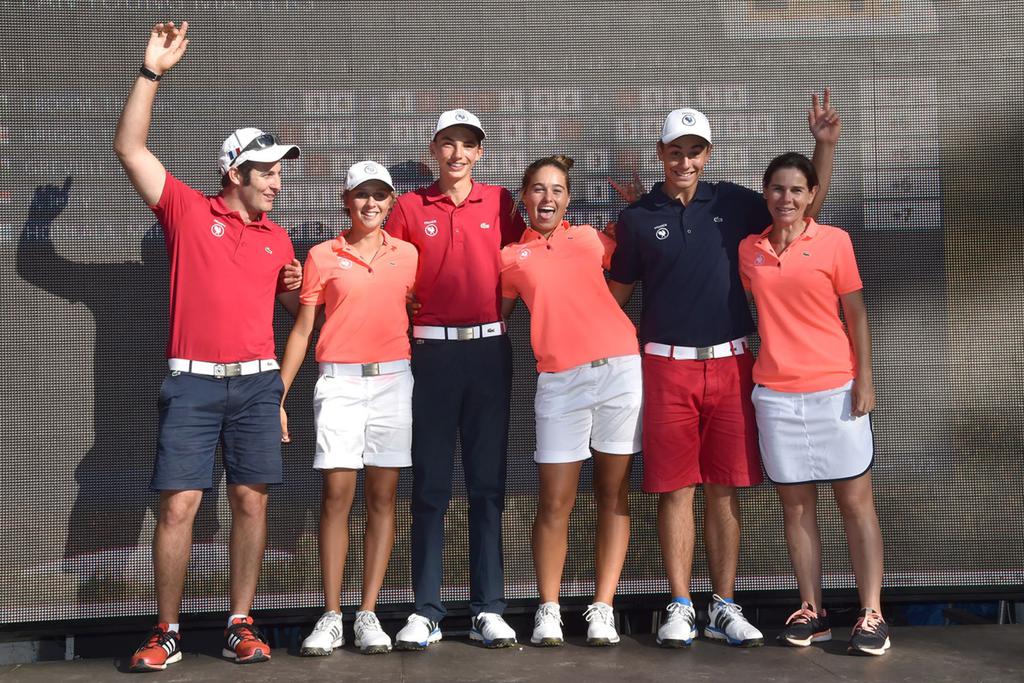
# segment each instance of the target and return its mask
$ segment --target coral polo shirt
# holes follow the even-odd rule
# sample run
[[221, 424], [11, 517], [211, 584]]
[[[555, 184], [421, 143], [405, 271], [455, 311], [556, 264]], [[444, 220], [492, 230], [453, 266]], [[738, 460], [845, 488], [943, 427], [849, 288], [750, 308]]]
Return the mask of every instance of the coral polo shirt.
[[410, 243], [385, 235], [384, 243], [369, 263], [364, 262], [352, 249], [343, 235], [310, 248], [305, 264], [300, 301], [306, 305], [324, 305], [326, 318], [316, 347], [316, 358], [318, 362], [359, 363], [383, 362], [410, 358], [410, 348], [408, 336], [409, 321], [405, 297], [414, 285], [418, 259], [416, 249]]
[[168, 357], [222, 363], [275, 358], [273, 323], [275, 295], [281, 291], [279, 278], [282, 268], [294, 258], [294, 250], [287, 232], [264, 215], [246, 224], [237, 212], [229, 209], [220, 196], [207, 197], [168, 173], [158, 204], [150, 207], [162, 225], [170, 265], [170, 281]]
[[855, 357], [851, 343], [839, 315], [839, 297], [863, 289], [849, 235], [840, 228], [819, 224], [808, 217], [806, 230], [778, 256], [768, 238], [771, 228], [746, 238], [739, 246], [740, 275], [744, 288], [752, 292], [757, 308], [761, 346], [753, 371], [753, 381], [778, 391], [789, 392], [813, 392], [840, 387], [854, 378]]
[[391, 235], [412, 243], [419, 252], [419, 264], [414, 294], [421, 306], [414, 319], [415, 325], [450, 326], [486, 324], [500, 320], [500, 247], [518, 239], [525, 226], [509, 192], [503, 188], [475, 182], [468, 197], [458, 206], [434, 184], [400, 195], [387, 221], [386, 229]]
[[501, 278], [503, 298], [513, 299], [520, 295], [531, 312], [531, 340], [539, 372], [558, 372], [598, 359], [639, 353], [636, 329], [610, 293], [604, 274], [616, 244], [589, 225], [572, 226], [564, 220], [547, 238], [532, 229], [526, 229], [518, 243], [507, 246], [501, 252], [502, 267]]

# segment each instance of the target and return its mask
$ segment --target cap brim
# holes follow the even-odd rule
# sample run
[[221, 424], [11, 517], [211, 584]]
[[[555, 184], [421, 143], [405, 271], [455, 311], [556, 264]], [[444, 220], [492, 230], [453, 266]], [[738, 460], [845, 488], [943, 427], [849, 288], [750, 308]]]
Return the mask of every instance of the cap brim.
[[346, 191], [351, 191], [368, 182], [376, 181], [387, 185], [393, 192], [397, 192], [397, 191], [393, 184], [387, 181], [386, 179], [377, 177], [366, 177], [350, 187], [346, 184]]
[[476, 132], [480, 140], [486, 139], [486, 134], [482, 128], [468, 123], [456, 123], [435, 131], [434, 136], [434, 140], [441, 133], [449, 128], [462, 127], [470, 129]]
[[682, 132], [677, 135], [669, 136], [662, 136], [660, 139], [663, 144], [668, 144], [682, 137], [689, 135], [700, 138], [705, 141], [708, 145], [712, 144], [711, 140], [703, 135], [695, 132]]
[[264, 149], [246, 151], [233, 161], [232, 166], [237, 166], [247, 161], [264, 162], [275, 162], [284, 159], [294, 159], [300, 157], [300, 150], [298, 146], [294, 145], [282, 145], [278, 144]]

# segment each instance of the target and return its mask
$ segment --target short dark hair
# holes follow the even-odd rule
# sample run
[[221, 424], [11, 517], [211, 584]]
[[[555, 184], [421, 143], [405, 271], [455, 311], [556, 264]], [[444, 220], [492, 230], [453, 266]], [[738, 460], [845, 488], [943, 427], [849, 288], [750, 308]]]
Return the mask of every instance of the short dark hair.
[[818, 186], [819, 180], [813, 163], [803, 154], [795, 152], [787, 152], [776, 157], [770, 162], [764, 174], [763, 181], [763, 187], [768, 187], [772, 177], [776, 171], [786, 168], [792, 168], [801, 172], [805, 177], [809, 190]]
[[[251, 161], [246, 161], [236, 167], [241, 177], [243, 185], [248, 185], [250, 182], [250, 175], [255, 166], [255, 162]], [[228, 173], [224, 173], [221, 177], [221, 188], [227, 188], [231, 182], [228, 176]]]

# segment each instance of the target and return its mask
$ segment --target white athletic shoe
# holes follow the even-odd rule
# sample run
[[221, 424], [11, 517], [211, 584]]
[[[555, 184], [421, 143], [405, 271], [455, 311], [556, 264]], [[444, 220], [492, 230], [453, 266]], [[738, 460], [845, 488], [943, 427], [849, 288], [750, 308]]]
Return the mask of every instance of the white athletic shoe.
[[311, 634], [304, 639], [299, 652], [303, 656], [327, 656], [331, 654], [333, 649], [341, 647], [344, 643], [342, 614], [334, 611], [326, 611], [317, 621]]
[[470, 640], [481, 641], [486, 648], [499, 648], [510, 647], [516, 644], [516, 635], [514, 631], [505, 621], [501, 615], [494, 613], [482, 612], [472, 619], [472, 627], [470, 633]]
[[421, 615], [413, 613], [407, 619], [407, 624], [396, 634], [395, 648], [399, 650], [419, 651], [424, 649], [431, 643], [442, 640], [442, 635], [437, 622], [431, 620]]
[[678, 648], [689, 646], [697, 635], [695, 609], [690, 605], [686, 605], [674, 601], [669, 603], [665, 610], [665, 617], [658, 630], [656, 641], [661, 647], [672, 648]]
[[542, 647], [556, 647], [564, 644], [559, 604], [555, 602], [547, 602], [540, 605], [535, 614], [535, 625], [531, 639], [531, 643]]
[[598, 602], [588, 606], [583, 616], [589, 623], [586, 643], [590, 646], [606, 646], [618, 643], [620, 639], [615, 626], [614, 614], [612, 606], [605, 603]]
[[763, 645], [763, 634], [756, 628], [743, 616], [741, 607], [734, 602], [725, 600], [715, 593], [708, 610], [709, 623], [704, 630], [705, 637], [713, 639], [725, 640], [729, 645], [740, 647], [757, 647]]
[[354, 626], [355, 644], [363, 654], [384, 654], [390, 652], [392, 648], [391, 639], [383, 630], [374, 612], [370, 611], [357, 611]]

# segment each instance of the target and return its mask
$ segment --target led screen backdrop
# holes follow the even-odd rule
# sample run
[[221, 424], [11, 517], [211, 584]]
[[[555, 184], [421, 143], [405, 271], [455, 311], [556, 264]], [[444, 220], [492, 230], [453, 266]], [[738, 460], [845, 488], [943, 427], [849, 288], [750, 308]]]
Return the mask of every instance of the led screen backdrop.
[[[160, 86], [149, 145], [176, 175], [209, 193], [217, 189], [216, 152], [233, 127], [257, 125], [303, 147], [302, 159], [289, 163], [274, 217], [291, 231], [299, 255], [344, 227], [338, 189], [348, 164], [370, 157], [389, 165], [403, 190], [431, 180], [427, 143], [438, 111], [462, 105], [479, 114], [490, 134], [476, 176], [514, 189], [529, 160], [558, 151], [576, 157], [572, 220], [602, 225], [623, 207], [605, 180], [638, 174], [648, 186], [660, 177], [653, 147], [665, 112], [688, 104], [709, 113], [717, 143], [707, 174], [756, 187], [767, 160], [785, 150], [811, 151], [805, 116], [810, 93], [830, 84], [844, 123], [835, 177], [822, 219], [851, 231], [862, 270], [873, 329], [877, 388], [875, 483], [886, 546], [887, 587], [1018, 588], [1024, 583], [1024, 391], [1021, 151], [1024, 12], [1020, 4], [910, 0], [654, 2], [319, 2], [26, 0], [0, 3], [0, 379], [0, 481], [0, 623], [152, 613], [149, 549], [156, 497], [147, 490], [156, 436], [156, 396], [165, 368], [167, 262], [158, 225], [130, 188], [110, 149], [115, 122], [142, 55], [149, 25], [165, 18], [191, 21], [189, 53]], [[290, 408], [295, 442], [285, 449], [286, 484], [271, 495], [269, 542], [258, 608], [320, 606], [315, 536], [320, 482], [312, 470], [311, 393], [315, 370], [310, 362], [299, 377]], [[505, 539], [508, 597], [535, 597], [529, 542], [536, 486], [532, 405], [535, 378], [522, 307], [512, 319], [516, 372]], [[766, 591], [792, 590], [778, 499], [767, 484], [745, 493], [740, 589]], [[226, 609], [228, 511], [222, 482], [201, 509], [185, 600], [188, 612]], [[655, 499], [639, 492], [640, 460], [634, 466], [633, 537], [620, 591], [635, 596], [666, 592], [654, 528]], [[594, 519], [588, 472], [581, 486], [565, 577], [565, 596], [589, 595]], [[448, 517], [447, 599], [467, 599], [465, 500], [457, 496]], [[841, 525], [828, 492], [821, 500], [827, 588], [852, 588]], [[408, 476], [402, 476], [397, 545], [381, 602], [408, 603]], [[357, 499], [344, 603], [357, 602], [363, 516]], [[695, 588], [709, 589], [702, 545], [698, 545]], [[277, 314], [278, 349], [290, 328], [286, 313]]]

